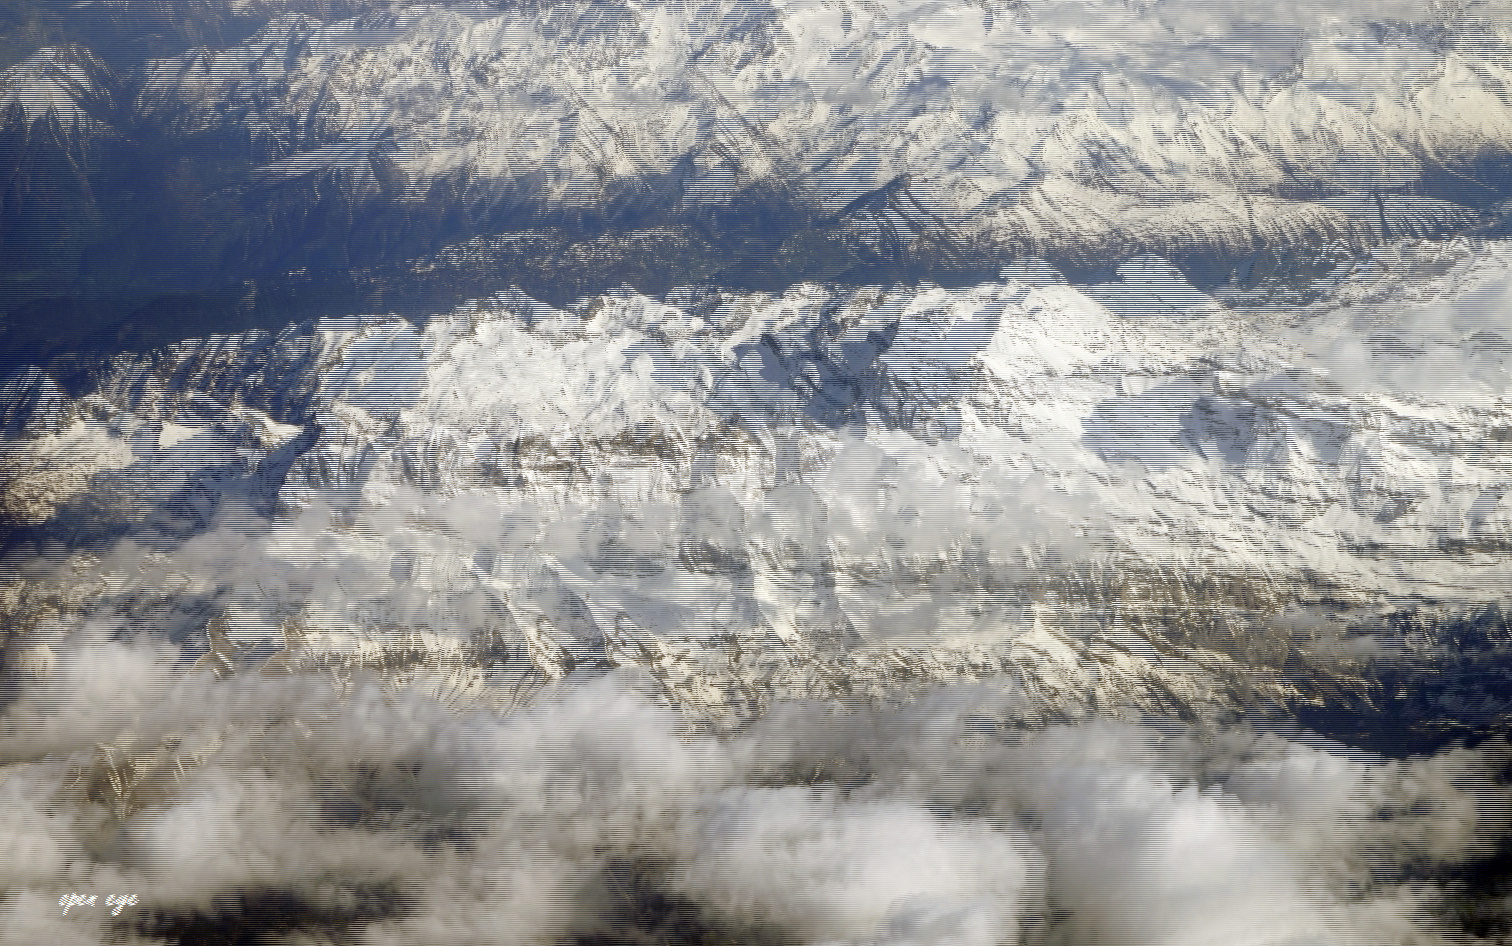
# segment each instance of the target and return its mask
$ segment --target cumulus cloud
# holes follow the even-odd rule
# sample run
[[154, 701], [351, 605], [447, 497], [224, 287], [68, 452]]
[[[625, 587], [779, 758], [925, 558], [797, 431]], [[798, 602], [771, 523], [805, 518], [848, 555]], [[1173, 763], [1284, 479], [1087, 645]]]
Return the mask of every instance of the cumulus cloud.
[[[56, 676], [22, 680], [0, 720], [0, 789], [7, 801], [0, 831], [0, 906], [8, 936], [44, 935], [60, 942], [154, 942], [192, 935], [347, 936], [369, 943], [559, 943], [651, 932], [677, 943], [717, 934], [776, 943], [1347, 943], [1440, 941], [1463, 893], [1467, 866], [1496, 852], [1509, 833], [1499, 785], [1510, 756], [1502, 743], [1391, 762], [1239, 728], [1207, 731], [1102, 723], [1025, 730], [997, 687], [952, 688], [890, 711], [788, 703], [743, 732], [718, 738], [691, 728], [632, 673], [574, 679], [516, 713], [455, 715], [429, 699], [358, 684], [343, 696], [320, 677], [184, 673], [159, 646], [94, 641], [61, 652]], [[136, 896], [123, 911], [58, 905], [70, 893]]]
[[694, 853], [681, 868], [681, 887], [728, 914], [757, 916], [812, 941], [989, 944], [1015, 939], [1014, 922], [1026, 876], [1025, 857], [1007, 836], [986, 822], [941, 817], [917, 805], [893, 800], [844, 799], [838, 792], [801, 786], [750, 788], [723, 793], [699, 823]]

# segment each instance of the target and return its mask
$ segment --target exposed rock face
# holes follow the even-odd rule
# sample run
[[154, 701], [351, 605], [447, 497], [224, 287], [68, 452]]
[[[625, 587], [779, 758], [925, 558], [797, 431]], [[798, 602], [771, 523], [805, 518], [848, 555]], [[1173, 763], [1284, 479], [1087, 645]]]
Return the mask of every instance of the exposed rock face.
[[117, 100], [114, 76], [88, 49], [80, 46], [43, 47], [25, 60], [0, 71], [0, 212], [7, 222], [0, 230], [0, 262], [7, 284], [38, 269], [58, 265], [60, 257], [77, 261], [81, 233], [98, 224], [102, 209], [97, 193], [103, 169], [101, 160], [119, 134], [116, 125]]
[[[1380, 694], [1372, 676], [1403, 646], [1431, 662], [1441, 626], [1504, 595], [1512, 462], [1506, 310], [1505, 244], [1401, 244], [1359, 271], [1320, 282], [1310, 306], [1225, 307], [1157, 259], [1128, 265], [1115, 283], [1073, 288], [1048, 270], [965, 289], [799, 287], [779, 295], [681, 291], [660, 299], [622, 292], [560, 310], [510, 291], [416, 325], [391, 317], [320, 321], [269, 334], [209, 338], [118, 361], [83, 398], [68, 399], [39, 371], [9, 381], [6, 504], [17, 562], [58, 539], [83, 549], [28, 586], [77, 618], [151, 625], [193, 642], [217, 614], [228, 666], [352, 660], [409, 679], [422, 668], [468, 699], [486, 698], [490, 677], [547, 679], [621, 663], [647, 667], [683, 705], [726, 723], [781, 695], [876, 695], [963, 676], [1015, 676], [1038, 714], [1159, 711], [1212, 716], [1265, 708], [1364, 712]], [[1498, 667], [1506, 630], [1493, 620], [1474, 650]], [[1387, 619], [1405, 610], [1450, 617], [1413, 619], [1415, 642]], [[1507, 707], [1468, 700], [1464, 712], [1501, 719]]]
[[113, 78], [107, 69], [88, 49], [78, 46], [42, 48], [23, 61], [0, 72], [0, 122], [8, 135], [24, 139], [28, 133], [49, 134], [54, 144], [70, 157], [81, 161], [87, 158], [91, 144], [112, 131], [106, 118], [111, 107]]

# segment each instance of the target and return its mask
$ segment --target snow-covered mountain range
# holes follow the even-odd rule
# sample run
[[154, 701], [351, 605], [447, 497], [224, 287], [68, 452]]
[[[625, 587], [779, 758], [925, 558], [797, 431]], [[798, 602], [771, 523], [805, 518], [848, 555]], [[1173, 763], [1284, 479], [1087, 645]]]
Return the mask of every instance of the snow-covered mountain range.
[[239, 45], [150, 63], [133, 106], [185, 136], [208, 133], [244, 137], [270, 179], [329, 171], [397, 195], [420, 200], [441, 181], [473, 191], [476, 202], [522, 201], [554, 214], [634, 215], [723, 202], [754, 183], [775, 180], [835, 215], [868, 206], [867, 224], [909, 240], [922, 234], [968, 246], [1097, 247], [1233, 248], [1306, 235], [1362, 236], [1382, 226], [1373, 200], [1357, 213], [1342, 196], [1389, 194], [1403, 230], [1452, 225], [1458, 208], [1411, 194], [1452, 175], [1485, 176], [1479, 161], [1501, 152], [1509, 138], [1507, 28], [1493, 7], [1429, 14], [1417, 4], [1340, 11], [1335, 4], [1296, 8], [1280, 23], [1261, 8], [1213, 13], [1200, 4], [904, 2], [721, 2], [404, 5], [342, 19], [309, 17], [292, 7]]
[[[1508, 11], [1496, 3], [1302, 4], [875, 2], [166, 3], [148, 10], [104, 0], [49, 14], [57, 35], [0, 74], [7, 212], [3, 510], [10, 561], [28, 575], [11, 606], [40, 648], [68, 622], [155, 623], [181, 643], [218, 627], [222, 648], [357, 647], [349, 639], [495, 640], [525, 672], [555, 679], [577, 665], [666, 661], [641, 647], [800, 649], [821, 663], [894, 653], [993, 667], [1040, 634], [1070, 674], [1045, 705], [1084, 705], [1111, 659], [1131, 706], [1203, 678], [1230, 711], [1242, 701], [1222, 661], [1248, 666], [1272, 705], [1301, 705], [1289, 674], [1323, 666], [1356, 708], [1373, 700], [1357, 663], [1399, 659], [1408, 630], [1429, 642], [1470, 631], [1499, 648], [1511, 514], [1506, 218], [1511, 121]], [[1502, 719], [1503, 701], [1475, 696], [1445, 719]]]
[[567, 946], [1210, 946], [1494, 946], [1512, 937], [1512, 749], [1512, 15], [1504, 0], [1074, 0], [0, 0], [0, 942], [153, 945], [216, 942]]
[[[1069, 270], [1102, 271], [1149, 252], [1217, 282], [1257, 260], [1309, 260], [1401, 239], [1504, 232], [1509, 111], [1507, 9], [1501, 3], [1300, 5], [1092, 2], [627, 2], [159, 4], [151, 11], [101, 0], [71, 7], [72, 40], [10, 67], [4, 79], [5, 142], [17, 165], [6, 199], [27, 237], [8, 249], [23, 298], [86, 290], [99, 294], [317, 283], [309, 293], [350, 313], [381, 309], [437, 257], [470, 264], [468, 297], [486, 293], [498, 265], [557, 303], [624, 283], [652, 293], [704, 280], [767, 289], [811, 279], [982, 278], [1013, 257], [1038, 256]], [[84, 144], [109, 131], [113, 149], [102, 165], [63, 185]], [[66, 140], [55, 150], [24, 146], [39, 122]], [[234, 302], [217, 302], [222, 322], [238, 311]]]
[[[509, 291], [415, 325], [392, 316], [304, 323], [277, 333], [213, 336], [117, 360], [84, 392], [66, 392], [39, 370], [7, 384], [5, 516], [17, 537], [10, 560], [35, 576], [11, 603], [42, 647], [71, 625], [148, 626], [200, 648], [212, 623], [230, 647], [285, 661], [359, 655], [481, 681], [496, 670], [555, 680], [574, 667], [679, 666], [688, 686], [712, 687], [733, 646], [748, 661], [862, 661], [882, 691], [916, 675], [996, 673], [1011, 665], [1035, 680], [1042, 712], [1210, 712], [1371, 704], [1371, 662], [1446, 658], [1444, 635], [1478, 632], [1486, 659], [1506, 646], [1507, 555], [1512, 548], [1512, 384], [1506, 243], [1400, 243], [1318, 285], [1311, 305], [1222, 305], [1154, 257], [1131, 261], [1114, 282], [1074, 289], [1044, 264], [1023, 264], [975, 288], [799, 286], [778, 295], [688, 289], [659, 299], [622, 291], [561, 310]], [[1494, 679], [1424, 725], [1488, 725], [1509, 711]], [[716, 716], [741, 710], [728, 686], [680, 696]], [[789, 668], [771, 693], [824, 691], [823, 677]]]

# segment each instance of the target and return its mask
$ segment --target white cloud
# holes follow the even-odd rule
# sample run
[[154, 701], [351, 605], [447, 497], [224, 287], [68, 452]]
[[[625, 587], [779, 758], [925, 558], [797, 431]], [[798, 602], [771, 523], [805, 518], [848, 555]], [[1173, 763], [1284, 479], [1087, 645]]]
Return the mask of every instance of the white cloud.
[[[385, 697], [375, 686], [357, 686], [344, 700], [320, 677], [181, 675], [159, 649], [98, 643], [59, 654], [59, 685], [34, 681], [5, 709], [0, 790], [8, 800], [0, 827], [0, 904], [8, 930], [57, 930], [63, 941], [94, 942], [115, 922], [97, 910], [62, 916], [56, 900], [70, 892], [137, 895], [141, 902], [122, 914], [130, 928], [168, 930], [194, 916], [257, 925], [256, 899], [276, 892], [302, 903], [291, 915], [308, 930], [349, 928], [366, 941], [464, 943], [488, 933], [519, 944], [550, 943], [630, 922], [622, 896], [659, 895], [701, 929], [766, 930], [797, 941], [871, 943], [1301, 943], [1436, 942], [1460, 866], [1492, 853], [1509, 828], [1495, 776], [1509, 761], [1503, 744], [1400, 761], [1372, 761], [1240, 729], [1193, 732], [1096, 723], [1022, 731], [1009, 698], [991, 688], [952, 689], [887, 712], [780, 706], [748, 732], [720, 738], [694, 733], [623, 674], [571, 685], [511, 716], [455, 716], [416, 695]], [[625, 869], [649, 870], [637, 888]]]

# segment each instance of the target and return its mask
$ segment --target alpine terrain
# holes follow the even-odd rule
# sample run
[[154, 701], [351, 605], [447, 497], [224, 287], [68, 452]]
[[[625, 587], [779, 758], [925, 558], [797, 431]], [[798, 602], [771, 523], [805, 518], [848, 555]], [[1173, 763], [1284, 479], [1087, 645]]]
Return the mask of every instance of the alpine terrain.
[[1498, 0], [1258, 3], [1179, 0], [0, 0], [0, 942], [154, 944], [997, 944], [1146, 946], [1500, 943], [1512, 927], [1512, 8]]

